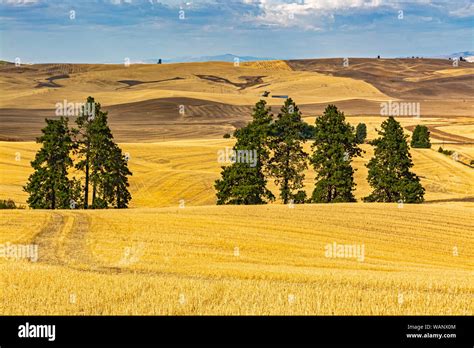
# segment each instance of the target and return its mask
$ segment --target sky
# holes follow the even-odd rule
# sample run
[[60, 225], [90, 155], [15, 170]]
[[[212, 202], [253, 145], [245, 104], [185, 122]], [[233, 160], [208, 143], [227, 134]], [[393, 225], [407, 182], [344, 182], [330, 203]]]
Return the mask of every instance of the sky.
[[147, 59], [206, 56], [230, 53], [240, 56], [271, 57], [279, 59], [333, 57], [375, 57], [437, 56], [457, 52], [474, 50], [474, 2], [470, 0], [423, 0], [415, 1], [381, 0], [192, 0], [185, 1], [127, 0], [0, 0], [0, 60], [14, 61], [18, 57], [23, 62], [38, 63], [47, 62], [88, 63], [122, 63], [127, 57], [132, 62], [139, 62]]

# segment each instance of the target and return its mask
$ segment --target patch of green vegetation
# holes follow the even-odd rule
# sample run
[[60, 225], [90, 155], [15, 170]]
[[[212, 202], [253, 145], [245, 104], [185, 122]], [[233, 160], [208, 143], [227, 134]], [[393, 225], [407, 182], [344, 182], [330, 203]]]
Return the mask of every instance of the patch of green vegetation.
[[441, 147], [439, 147], [438, 152], [446, 155], [450, 156], [455, 153], [453, 152], [455, 151], [444, 149]]
[[24, 207], [20, 205], [18, 207], [16, 204], [13, 200], [9, 199], [7, 200], [0, 200], [0, 209], [24, 209]]

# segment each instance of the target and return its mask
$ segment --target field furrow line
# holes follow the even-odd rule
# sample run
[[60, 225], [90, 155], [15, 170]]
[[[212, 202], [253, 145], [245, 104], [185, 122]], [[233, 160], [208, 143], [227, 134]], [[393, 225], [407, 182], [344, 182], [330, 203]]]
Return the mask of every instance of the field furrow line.
[[57, 213], [53, 213], [50, 220], [48, 222], [40, 231], [34, 238], [33, 243], [38, 246], [38, 262], [40, 262], [57, 265], [57, 264], [61, 264], [60, 258], [58, 256], [58, 250], [57, 246], [62, 229], [64, 225], [64, 216]]

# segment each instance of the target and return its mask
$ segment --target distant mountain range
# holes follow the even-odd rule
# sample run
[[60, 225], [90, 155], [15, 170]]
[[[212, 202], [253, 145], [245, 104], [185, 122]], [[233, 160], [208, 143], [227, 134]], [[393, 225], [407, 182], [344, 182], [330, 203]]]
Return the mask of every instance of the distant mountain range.
[[435, 58], [443, 58], [447, 59], [451, 58], [451, 59], [463, 57], [466, 61], [471, 62], [471, 63], [474, 62], [474, 51], [463, 51], [465, 52], [461, 52], [453, 53], [449, 55], [439, 56]]
[[[209, 56], [203, 56], [195, 57], [189, 56], [179, 57], [168, 59], [163, 59], [162, 62], [165, 63], [172, 63], [195, 62], [222, 61], [225, 62], [234, 62], [237, 57], [241, 62], [248, 61], [258, 61], [271, 60], [282, 59], [280, 58], [266, 57], [244, 56], [239, 56], [232, 54], [228, 54]], [[430, 58], [437, 58], [444, 59], [464, 57], [474, 57], [474, 51], [466, 51], [462, 52], [458, 52], [444, 55], [431, 56]], [[146, 59], [135, 63], [140, 63], [153, 64], [157, 63], [158, 59]]]
[[463, 57], [463, 58], [467, 57], [474, 56], [474, 51], [465, 51], [463, 52], [459, 52], [446, 55], [442, 55], [433, 57], [434, 58], [447, 58], [445, 59], [452, 58], [456, 58]]
[[[274, 60], [278, 58], [265, 57], [243, 56], [239, 56], [232, 54], [228, 54], [208, 56], [201, 56], [197, 57], [187, 56], [179, 57], [168, 59], [162, 59], [162, 63], [173, 63], [196, 62], [220, 61], [227, 62], [234, 62], [237, 58], [240, 62], [251, 61]], [[146, 59], [139, 62], [148, 64], [153, 63], [157, 63], [158, 59], [154, 58], [155, 59]]]

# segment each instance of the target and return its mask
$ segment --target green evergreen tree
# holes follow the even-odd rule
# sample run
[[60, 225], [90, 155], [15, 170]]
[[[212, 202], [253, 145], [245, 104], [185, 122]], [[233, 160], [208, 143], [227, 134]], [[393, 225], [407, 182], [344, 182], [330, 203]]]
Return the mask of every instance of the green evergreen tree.
[[362, 144], [363, 144], [367, 136], [367, 128], [365, 123], [359, 123], [356, 128], [356, 139], [357, 143]]
[[84, 197], [84, 208], [88, 207], [88, 198], [89, 186], [92, 185], [92, 197], [91, 208], [106, 208], [110, 205], [120, 208], [126, 208], [131, 197], [128, 188], [128, 176], [132, 174], [128, 168], [127, 160], [124, 157], [121, 150], [114, 141], [112, 133], [108, 125], [108, 113], [101, 110], [101, 105], [95, 102], [94, 98], [88, 96], [87, 103], [88, 107], [83, 109], [82, 114], [77, 118], [76, 122], [79, 127], [78, 134], [78, 139], [79, 147], [78, 154], [83, 159], [75, 166], [85, 172]]
[[421, 203], [424, 199], [424, 189], [421, 184], [418, 176], [411, 172], [410, 169], [413, 165], [409, 151], [409, 147], [402, 126], [392, 117], [390, 117], [382, 123], [381, 128], [377, 133], [381, 136], [369, 143], [374, 146], [374, 155], [370, 160], [367, 166], [369, 170], [368, 175], [368, 181], [374, 191], [368, 196], [364, 198], [364, 201], [375, 202], [392, 202]]
[[332, 105], [328, 105], [322, 115], [316, 119], [314, 141], [312, 146], [313, 152], [310, 161], [316, 173], [316, 183], [311, 200], [316, 203], [325, 202], [354, 202], [356, 200], [352, 192], [355, 186], [353, 177], [354, 171], [351, 165], [351, 159], [355, 156], [360, 156], [362, 150], [358, 147], [354, 129], [345, 119], [344, 114], [338, 110], [336, 106]]
[[89, 208], [89, 197], [90, 175], [90, 165], [92, 152], [91, 143], [92, 133], [91, 128], [95, 118], [95, 114], [96, 110], [94, 98], [89, 96], [87, 99], [86, 106], [82, 108], [82, 112], [76, 119], [77, 129], [74, 129], [74, 133], [76, 141], [76, 153], [80, 161], [74, 166], [78, 169], [84, 171], [85, 176], [84, 191], [84, 195], [82, 200], [84, 209]]
[[428, 127], [423, 125], [417, 125], [414, 130], [412, 136], [411, 142], [411, 146], [414, 148], [431, 148], [430, 137], [430, 133]]
[[67, 209], [71, 208], [71, 203], [78, 199], [75, 195], [77, 186], [75, 180], [68, 178], [68, 170], [73, 164], [70, 154], [73, 149], [74, 145], [72, 134], [68, 127], [68, 120], [63, 117], [57, 120], [46, 119], [46, 125], [42, 130], [43, 135], [37, 138], [37, 142], [43, 145], [36, 154], [35, 158], [31, 163], [34, 171], [30, 176], [24, 189], [29, 195], [27, 202], [31, 208], [48, 209]]
[[128, 178], [132, 174], [128, 167], [128, 158], [123, 154], [121, 149], [115, 144], [113, 144], [110, 152], [104, 164], [103, 179], [100, 186], [101, 198], [101, 202], [103, 201], [119, 209], [128, 207], [128, 204], [132, 197], [128, 189], [129, 185]]
[[218, 205], [225, 204], [264, 204], [268, 201], [274, 200], [274, 196], [266, 187], [267, 181], [263, 172], [266, 167], [269, 154], [267, 142], [272, 116], [270, 109], [266, 107], [266, 101], [260, 100], [253, 109], [252, 120], [248, 125], [234, 132], [234, 137], [238, 140], [232, 149], [236, 154], [240, 152], [254, 155], [255, 163], [249, 163], [237, 161], [228, 166], [222, 167], [221, 178], [215, 182], [215, 186]]
[[116, 144], [114, 142], [112, 133], [108, 125], [108, 119], [107, 112], [102, 111], [100, 103], [95, 103], [95, 109], [94, 118], [90, 125], [91, 136], [90, 139], [90, 171], [91, 169], [90, 179], [92, 187], [92, 208], [107, 208], [109, 203], [114, 199], [108, 195], [111, 194], [106, 186], [110, 183], [107, 177], [111, 174], [107, 170], [114, 164], [113, 161], [119, 158], [114, 153]]
[[307, 167], [308, 154], [303, 151], [303, 143], [307, 140], [306, 133], [309, 128], [302, 119], [301, 113], [293, 100], [290, 98], [285, 101], [275, 122], [273, 123], [269, 145], [272, 152], [272, 156], [269, 162], [269, 173], [275, 180], [276, 185], [280, 186], [280, 197], [285, 204], [289, 203], [291, 199], [296, 203], [304, 203], [306, 195], [304, 191], [299, 189], [303, 189], [304, 171]]

